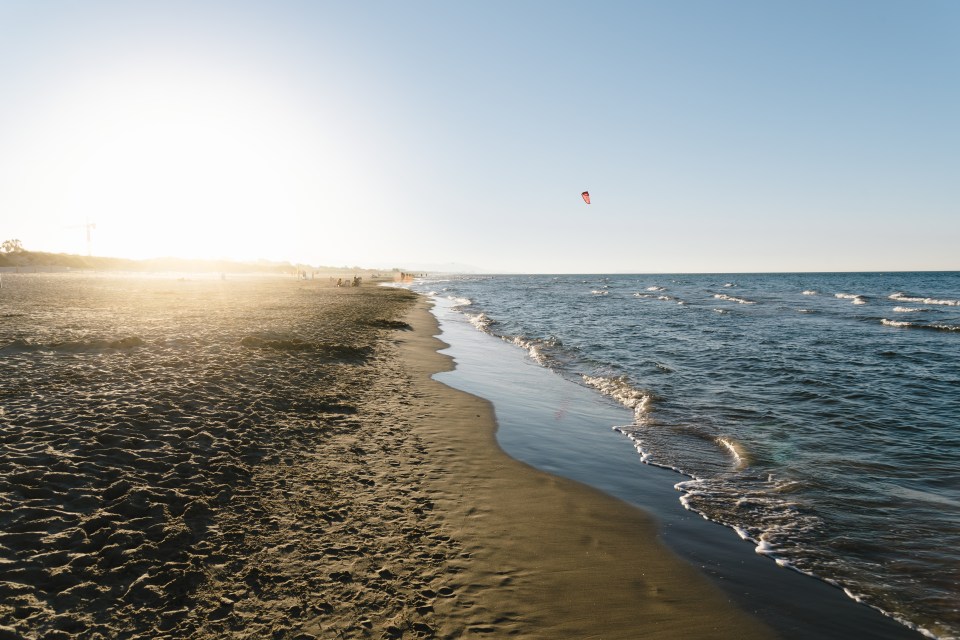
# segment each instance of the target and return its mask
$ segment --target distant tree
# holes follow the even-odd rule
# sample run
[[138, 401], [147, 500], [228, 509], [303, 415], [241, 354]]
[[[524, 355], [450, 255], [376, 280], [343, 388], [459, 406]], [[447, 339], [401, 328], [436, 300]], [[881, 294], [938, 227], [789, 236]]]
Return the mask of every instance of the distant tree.
[[0, 250], [5, 253], [14, 253], [23, 251], [22, 242], [18, 239], [12, 239], [3, 241], [0, 245]]

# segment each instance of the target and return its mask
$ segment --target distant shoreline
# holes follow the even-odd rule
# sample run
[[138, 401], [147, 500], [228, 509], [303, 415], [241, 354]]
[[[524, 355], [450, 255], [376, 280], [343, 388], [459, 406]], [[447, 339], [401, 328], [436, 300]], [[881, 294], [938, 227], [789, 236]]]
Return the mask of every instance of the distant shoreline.
[[299, 263], [265, 261], [244, 262], [240, 261], [187, 259], [167, 257], [139, 260], [98, 256], [85, 256], [73, 254], [25, 251], [0, 253], [0, 272], [13, 273], [92, 271], [227, 273], [260, 273], [280, 275], [295, 275], [302, 272], [326, 276], [337, 276], [345, 274], [360, 275], [369, 278], [379, 274], [391, 275], [400, 271], [351, 267], [316, 266]]

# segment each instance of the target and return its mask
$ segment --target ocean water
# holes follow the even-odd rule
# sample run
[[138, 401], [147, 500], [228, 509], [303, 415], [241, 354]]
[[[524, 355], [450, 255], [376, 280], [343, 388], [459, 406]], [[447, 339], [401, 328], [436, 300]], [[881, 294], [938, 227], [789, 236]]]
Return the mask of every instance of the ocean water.
[[419, 280], [414, 289], [450, 298], [475, 327], [524, 349], [532, 360], [631, 409], [632, 422], [612, 425], [644, 462], [676, 470], [678, 499], [689, 509], [726, 526], [776, 563], [839, 586], [852, 598], [876, 608], [933, 638], [960, 638], [960, 273], [923, 273], [555, 276], [468, 276]]

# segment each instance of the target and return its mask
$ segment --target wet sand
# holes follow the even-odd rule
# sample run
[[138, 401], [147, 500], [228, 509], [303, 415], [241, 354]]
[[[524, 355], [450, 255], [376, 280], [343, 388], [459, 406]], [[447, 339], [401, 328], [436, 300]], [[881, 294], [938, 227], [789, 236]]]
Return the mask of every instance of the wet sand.
[[729, 603], [720, 590], [658, 543], [653, 522], [639, 510], [584, 486], [543, 474], [505, 456], [496, 445], [490, 404], [434, 381], [429, 374], [450, 367], [424, 300], [405, 291], [371, 286], [338, 290], [327, 282], [255, 277], [223, 281], [38, 275], [4, 278], [0, 311], [0, 408], [0, 638], [500, 638], [765, 638], [773, 633]]

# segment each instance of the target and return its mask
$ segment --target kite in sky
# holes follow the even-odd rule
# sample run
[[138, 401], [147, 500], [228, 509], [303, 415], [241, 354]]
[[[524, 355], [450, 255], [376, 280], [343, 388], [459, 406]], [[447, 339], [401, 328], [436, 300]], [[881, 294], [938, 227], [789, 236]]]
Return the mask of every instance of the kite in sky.
[[586, 204], [590, 204], [590, 196], [588, 191], [585, 191], [581, 193], [581, 195]]

